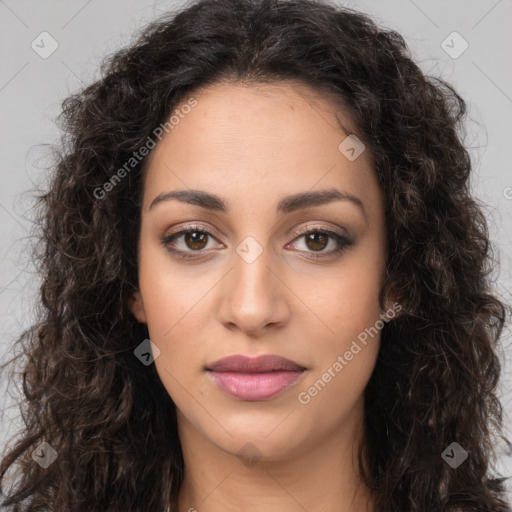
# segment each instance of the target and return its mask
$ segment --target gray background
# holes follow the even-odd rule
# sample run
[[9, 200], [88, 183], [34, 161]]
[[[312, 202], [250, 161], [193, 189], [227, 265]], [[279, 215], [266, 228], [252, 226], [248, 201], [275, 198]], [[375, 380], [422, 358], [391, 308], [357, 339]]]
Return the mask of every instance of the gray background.
[[[13, 356], [12, 344], [15, 337], [32, 322], [38, 282], [27, 248], [31, 232], [31, 190], [44, 185], [50, 144], [58, 141], [59, 133], [54, 123], [63, 99], [98, 76], [98, 65], [103, 56], [129, 42], [136, 29], [169, 9], [177, 9], [185, 2], [138, 0], [55, 0], [43, 2], [39, 0], [0, 0], [0, 98], [1, 124], [0, 253], [2, 260], [0, 279], [0, 363]], [[512, 146], [512, 30], [512, 0], [450, 0], [372, 0], [364, 2], [336, 2], [368, 12], [382, 25], [398, 30], [406, 39], [415, 57], [424, 71], [444, 78], [453, 84], [468, 103], [467, 142], [475, 165], [472, 187], [476, 195], [487, 205], [486, 211], [501, 269], [495, 273], [499, 293], [506, 302], [511, 303], [512, 265], [512, 177], [509, 153]], [[20, 382], [8, 383], [5, 378], [0, 383], [0, 449], [22, 424], [13, 402], [20, 390]], [[503, 337], [504, 349], [500, 352], [505, 369], [502, 390], [510, 436], [512, 423], [512, 343], [509, 323]], [[512, 475], [512, 454], [502, 445], [497, 469], [507, 475]], [[55, 52], [47, 56], [52, 44], [59, 44]], [[39, 36], [47, 31], [56, 42], [52, 43], [48, 36]]]

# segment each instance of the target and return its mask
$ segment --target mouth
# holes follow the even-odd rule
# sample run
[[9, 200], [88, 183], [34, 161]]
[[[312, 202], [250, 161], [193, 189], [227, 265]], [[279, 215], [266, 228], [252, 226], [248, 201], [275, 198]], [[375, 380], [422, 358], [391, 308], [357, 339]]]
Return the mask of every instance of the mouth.
[[240, 355], [236, 355], [221, 359], [204, 368], [215, 385], [227, 394], [240, 400], [249, 401], [260, 401], [268, 399], [290, 388], [302, 375], [306, 371], [305, 367], [295, 362], [277, 355], [266, 355], [255, 357], [251, 357]]

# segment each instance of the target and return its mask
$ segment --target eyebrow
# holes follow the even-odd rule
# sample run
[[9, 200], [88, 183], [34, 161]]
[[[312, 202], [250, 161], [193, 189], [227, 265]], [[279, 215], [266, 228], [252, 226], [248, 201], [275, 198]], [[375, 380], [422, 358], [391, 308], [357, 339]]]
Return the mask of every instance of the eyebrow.
[[[366, 213], [363, 202], [357, 196], [332, 188], [326, 190], [302, 192], [287, 196], [281, 199], [277, 204], [276, 211], [281, 214], [287, 214], [302, 209], [323, 205], [335, 201], [348, 201], [357, 206], [366, 218]], [[157, 205], [167, 201], [174, 200], [211, 210], [226, 213], [230, 211], [227, 202], [219, 196], [205, 191], [197, 190], [177, 190], [165, 193], [161, 193], [154, 198], [151, 203], [148, 210], [150, 210]]]

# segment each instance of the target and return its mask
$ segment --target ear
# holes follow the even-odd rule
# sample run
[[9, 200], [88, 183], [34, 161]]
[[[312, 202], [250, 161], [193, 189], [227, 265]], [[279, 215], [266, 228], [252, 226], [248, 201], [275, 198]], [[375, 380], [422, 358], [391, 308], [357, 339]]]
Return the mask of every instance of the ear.
[[392, 286], [388, 286], [384, 292], [384, 296], [383, 301], [385, 307], [382, 313], [386, 321], [391, 321], [401, 316], [402, 312], [405, 307], [406, 303], [405, 297], [397, 291], [396, 286], [390, 285]]
[[128, 300], [128, 306], [130, 310], [136, 319], [140, 323], [147, 323], [147, 321], [143, 303], [142, 298], [140, 291], [136, 291]]
[[390, 297], [385, 300], [385, 309], [383, 313], [388, 321], [395, 319], [400, 316], [403, 306], [400, 302], [396, 300], [392, 300]]

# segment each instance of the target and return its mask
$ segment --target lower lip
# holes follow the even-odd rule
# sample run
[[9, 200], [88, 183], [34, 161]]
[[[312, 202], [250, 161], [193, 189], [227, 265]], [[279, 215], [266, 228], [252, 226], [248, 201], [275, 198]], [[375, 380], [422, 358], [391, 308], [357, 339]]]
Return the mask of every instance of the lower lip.
[[241, 400], [252, 401], [258, 401], [270, 398], [287, 389], [295, 383], [302, 376], [303, 371], [275, 371], [263, 373], [218, 372], [207, 371], [211, 378], [217, 385], [221, 389], [228, 394]]

